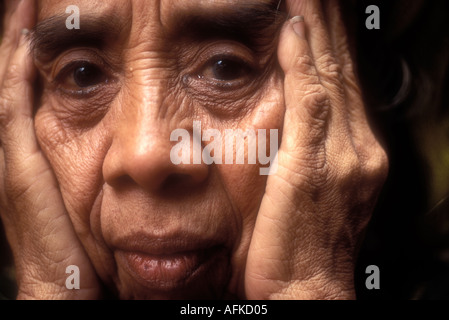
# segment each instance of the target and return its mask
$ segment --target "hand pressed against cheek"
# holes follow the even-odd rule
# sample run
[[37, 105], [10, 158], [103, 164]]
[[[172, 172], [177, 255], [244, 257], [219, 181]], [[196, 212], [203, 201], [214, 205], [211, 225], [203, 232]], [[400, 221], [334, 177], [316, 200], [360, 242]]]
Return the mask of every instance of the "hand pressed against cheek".
[[[238, 281], [243, 275], [248, 246], [267, 178], [260, 175], [258, 165], [243, 164], [239, 165], [173, 164], [170, 160], [170, 151], [174, 143], [170, 141], [170, 133], [176, 129], [193, 130], [193, 121], [201, 121], [202, 129], [214, 128], [222, 132], [226, 129], [281, 129], [283, 116], [282, 82], [273, 62], [275, 44], [272, 40], [250, 45], [227, 34], [176, 32], [176, 20], [194, 13], [180, 2], [165, 1], [155, 11], [156, 2], [134, 2], [129, 6], [110, 1], [111, 6], [119, 6], [123, 16], [115, 16], [114, 24], [124, 25], [98, 47], [94, 45], [74, 45], [50, 59], [37, 59], [44, 89], [35, 124], [39, 142], [57, 176], [65, 203], [76, 231], [102, 280], [116, 288], [122, 298], [147, 298], [220, 296], [227, 290], [237, 294]], [[54, 14], [50, 6], [40, 17], [40, 21]], [[215, 4], [201, 2], [211, 13]], [[111, 10], [103, 12], [88, 11], [95, 17]], [[84, 0], [77, 4], [83, 9]], [[202, 8], [199, 1], [195, 8]]]

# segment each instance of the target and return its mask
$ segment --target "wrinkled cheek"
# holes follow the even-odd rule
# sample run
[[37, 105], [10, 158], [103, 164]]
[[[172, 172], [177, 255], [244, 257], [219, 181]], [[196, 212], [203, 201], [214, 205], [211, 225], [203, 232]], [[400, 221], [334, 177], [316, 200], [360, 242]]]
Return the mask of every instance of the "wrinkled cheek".
[[[254, 110], [246, 122], [245, 127], [254, 130], [256, 137], [256, 165], [247, 165], [244, 183], [234, 184], [240, 185], [246, 190], [241, 190], [230, 188], [235, 191], [235, 195], [237, 199], [241, 198], [239, 202], [250, 204], [252, 211], [258, 208], [264, 192], [269, 166], [275, 167], [274, 162], [274, 158], [279, 148], [282, 137], [282, 129], [284, 118], [285, 109], [284, 105], [282, 84], [274, 80], [269, 88], [260, 103]], [[237, 164], [232, 170], [240, 170]], [[236, 176], [242, 176], [237, 174]]]
[[98, 161], [99, 157], [98, 153], [99, 147], [89, 132], [80, 135], [76, 135], [62, 125], [58, 118], [53, 115], [44, 105], [36, 114], [35, 121], [36, 135], [41, 148], [48, 160], [52, 169], [56, 176], [65, 204], [76, 230], [85, 232], [89, 225], [89, 217], [90, 211], [101, 186], [101, 161]]
[[254, 128], [265, 129], [275, 129], [279, 130], [279, 137], [282, 137], [282, 128], [284, 120], [285, 106], [283, 80], [278, 76], [271, 80], [258, 107], [254, 111], [251, 116], [251, 122]]
[[[226, 165], [222, 167], [222, 176], [226, 184], [230, 194], [241, 215], [242, 223], [241, 238], [232, 259], [233, 271], [233, 276], [229, 285], [229, 290], [231, 293], [239, 296], [243, 294], [242, 281], [244, 274], [246, 259], [259, 208], [264, 194], [268, 175], [262, 175], [260, 169], [267, 168], [271, 164], [260, 165], [258, 155], [257, 160], [255, 165], [246, 164], [242, 165], [235, 164], [226, 169]], [[272, 86], [271, 90], [267, 90], [265, 96], [251, 114], [244, 122], [245, 128], [251, 128], [256, 132], [260, 129], [264, 129], [266, 134], [265, 137], [266, 156], [270, 156], [276, 153], [282, 139], [282, 129], [285, 111], [282, 82]], [[277, 139], [277, 143], [273, 144], [271, 142], [270, 130], [277, 132], [272, 137]], [[272, 146], [276, 147], [273, 149], [269, 148]]]
[[101, 172], [102, 162], [102, 154], [107, 145], [101, 132], [95, 131], [87, 132], [81, 135], [72, 134], [68, 129], [64, 127], [58, 119], [52, 112], [48, 112], [44, 106], [37, 113], [35, 119], [35, 126], [37, 138], [43, 152], [49, 161], [51, 167], [57, 178], [63, 199], [76, 233], [87, 252], [98, 274], [106, 284], [114, 274], [114, 264], [111, 260], [110, 252], [104, 243], [99, 225], [102, 194], [101, 189], [103, 184]]

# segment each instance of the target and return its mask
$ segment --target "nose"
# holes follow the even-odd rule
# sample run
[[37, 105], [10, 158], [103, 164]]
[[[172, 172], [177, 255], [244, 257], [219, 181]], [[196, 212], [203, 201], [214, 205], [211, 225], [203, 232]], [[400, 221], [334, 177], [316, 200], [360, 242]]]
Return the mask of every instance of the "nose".
[[153, 103], [148, 103], [146, 99], [128, 102], [125, 109], [129, 111], [124, 113], [117, 122], [111, 145], [103, 162], [103, 176], [106, 183], [115, 188], [131, 183], [151, 192], [166, 192], [170, 190], [177, 193], [182, 189], [189, 191], [200, 185], [208, 178], [209, 168], [205, 163], [198, 164], [186, 163], [174, 164], [170, 158], [171, 149], [177, 143], [170, 141], [170, 133], [175, 129], [172, 124], [177, 122], [160, 116], [157, 111], [162, 107], [156, 102], [165, 100], [152, 98]]

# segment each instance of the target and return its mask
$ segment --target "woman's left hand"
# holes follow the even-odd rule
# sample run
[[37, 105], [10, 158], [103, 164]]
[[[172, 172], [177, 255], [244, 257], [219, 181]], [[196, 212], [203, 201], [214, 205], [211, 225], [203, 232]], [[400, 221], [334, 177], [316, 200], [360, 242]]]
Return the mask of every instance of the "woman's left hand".
[[387, 156], [375, 137], [367, 122], [360, 90], [353, 68], [353, 64], [348, 47], [347, 37], [337, 0], [326, 1], [324, 9], [319, 1], [312, 0], [298, 1], [286, 1], [291, 16], [304, 15], [305, 22], [290, 20], [286, 22], [281, 34], [278, 52], [279, 62], [285, 74], [284, 87], [285, 113], [282, 143], [278, 152], [278, 171], [273, 175], [269, 176], [266, 189], [258, 215], [248, 255], [244, 282], [246, 299], [348, 299], [355, 298], [353, 279], [356, 256], [356, 247], [369, 220], [379, 192], [385, 180], [388, 169]]

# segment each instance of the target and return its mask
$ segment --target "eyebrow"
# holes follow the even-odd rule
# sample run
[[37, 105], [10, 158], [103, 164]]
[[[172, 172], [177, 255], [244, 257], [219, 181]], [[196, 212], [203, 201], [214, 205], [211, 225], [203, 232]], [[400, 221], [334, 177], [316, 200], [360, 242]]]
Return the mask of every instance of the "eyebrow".
[[[279, 0], [274, 0], [264, 3], [235, 4], [222, 10], [199, 8], [194, 12], [183, 10], [177, 11], [170, 17], [170, 21], [176, 21], [167, 36], [174, 38], [181, 36], [192, 38], [207, 38], [214, 37], [231, 38], [247, 44], [254, 49], [259, 47], [262, 51], [263, 46], [274, 39], [279, 27], [286, 19], [287, 15], [279, 10]], [[123, 17], [113, 13], [99, 15], [93, 14], [83, 14], [80, 18], [80, 29], [67, 29], [65, 25], [67, 15], [56, 15], [39, 22], [31, 31], [31, 50], [36, 60], [49, 61], [71, 47], [87, 46], [102, 49], [109, 41], [113, 41], [128, 28], [131, 21], [123, 22]]]
[[32, 29], [30, 34], [31, 44], [31, 51], [36, 59], [44, 61], [53, 59], [62, 52], [71, 47], [82, 46], [86, 46], [102, 48], [106, 42], [116, 38], [123, 30], [124, 26], [119, 23], [120, 17], [115, 14], [109, 13], [101, 16], [87, 14], [80, 16], [80, 29], [67, 29], [65, 23], [68, 16], [59, 15], [53, 16], [40, 22]]
[[287, 14], [279, 10], [279, 0], [275, 0], [267, 3], [251, 3], [247, 4], [241, 3], [230, 6], [222, 10], [208, 9], [199, 9], [192, 13], [179, 12], [174, 14], [174, 21], [177, 21], [174, 31], [169, 33], [170, 36], [174, 37], [181, 32], [184, 37], [197, 38], [203, 38], [207, 39], [213, 37], [230, 38], [244, 43], [253, 48], [259, 48], [263, 50], [264, 46], [274, 40], [278, 31], [287, 18]]

